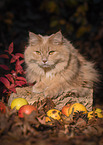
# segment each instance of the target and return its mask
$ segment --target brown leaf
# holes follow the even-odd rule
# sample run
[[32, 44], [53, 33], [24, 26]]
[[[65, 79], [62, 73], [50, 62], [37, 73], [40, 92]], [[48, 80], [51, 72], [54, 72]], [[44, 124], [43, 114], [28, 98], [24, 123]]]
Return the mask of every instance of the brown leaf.
[[86, 121], [84, 119], [80, 118], [77, 120], [77, 121], [76, 125], [80, 127], [82, 127], [86, 126]]

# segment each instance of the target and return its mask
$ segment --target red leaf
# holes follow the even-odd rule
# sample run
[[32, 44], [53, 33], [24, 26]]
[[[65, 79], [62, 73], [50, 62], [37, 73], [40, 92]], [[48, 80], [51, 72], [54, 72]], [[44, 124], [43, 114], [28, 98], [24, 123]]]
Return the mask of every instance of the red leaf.
[[13, 54], [11, 54], [12, 57], [10, 63], [14, 63], [20, 56], [17, 56]]
[[[11, 55], [12, 57], [10, 63], [14, 63], [15, 61], [21, 57], [24, 58], [23, 54], [19, 53], [14, 54], [16, 55], [12, 54]], [[25, 62], [23, 61], [25, 60], [21, 60], [21, 63]]]
[[5, 88], [6, 86], [9, 90], [10, 86], [10, 82], [4, 77], [0, 77], [0, 81], [5, 85]]
[[14, 84], [11, 84], [8, 91], [10, 92], [8, 93], [12, 92], [16, 93], [15, 86]]
[[0, 67], [4, 69], [5, 70], [10, 70], [8, 67], [8, 66], [0, 64]]
[[24, 63], [24, 60], [20, 60], [22, 61], [19, 61], [19, 65], [20, 64]]
[[26, 84], [26, 82], [22, 81], [15, 81], [16, 86], [21, 86]]
[[2, 54], [1, 53], [0, 58], [4, 58], [9, 59], [8, 55], [4, 54]]
[[16, 56], [18, 56], [22, 58], [24, 58], [24, 55], [21, 53], [16, 53]]
[[0, 102], [0, 112], [2, 113], [6, 113], [6, 108], [5, 104], [1, 101]]
[[16, 65], [16, 72], [22, 74], [23, 73], [23, 69], [21, 65]]
[[16, 71], [12, 70], [11, 72], [14, 79], [16, 79], [17, 75]]
[[12, 92], [16, 93], [16, 91], [15, 87], [10, 88], [9, 90], [5, 89], [4, 88], [3, 93], [12, 93]]
[[16, 91], [15, 87], [14, 87], [10, 89], [10, 91], [16, 93]]
[[16, 93], [15, 87], [17, 87], [13, 84], [12, 83], [9, 89], [9, 92], [15, 92]]
[[18, 77], [15, 79], [25, 81], [26, 83], [26, 79], [23, 77]]
[[23, 73], [23, 69], [21, 65], [21, 61], [17, 60], [15, 68], [17, 73], [23, 74], [21, 73]]
[[12, 84], [14, 84], [14, 80], [12, 75], [10, 74], [6, 74], [8, 75], [5, 75]]
[[3, 89], [3, 93], [7, 92], [8, 94], [7, 89]]
[[10, 55], [13, 51], [13, 41], [9, 46], [8, 50], [5, 50], [6, 53], [7, 51]]

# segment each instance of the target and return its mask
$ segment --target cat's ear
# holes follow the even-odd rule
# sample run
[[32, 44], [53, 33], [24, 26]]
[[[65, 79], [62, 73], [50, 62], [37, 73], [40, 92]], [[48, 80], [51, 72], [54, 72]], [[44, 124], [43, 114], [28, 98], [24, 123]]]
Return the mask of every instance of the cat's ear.
[[42, 37], [39, 35], [34, 34], [36, 33], [30, 32], [29, 33], [29, 43], [32, 45], [34, 45], [38, 43], [42, 40]]
[[62, 31], [58, 31], [57, 33], [51, 35], [49, 39], [52, 43], [57, 45], [62, 44], [63, 40], [63, 36], [61, 32]]

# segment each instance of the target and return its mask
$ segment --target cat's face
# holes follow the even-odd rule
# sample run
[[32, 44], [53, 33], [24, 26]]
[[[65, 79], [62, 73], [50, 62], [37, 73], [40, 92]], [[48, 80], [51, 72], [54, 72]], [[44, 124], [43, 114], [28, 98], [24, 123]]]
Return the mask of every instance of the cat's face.
[[69, 51], [66, 47], [64, 43], [63, 45], [63, 37], [61, 33], [62, 32], [57, 32], [57, 33], [50, 36], [45, 36], [37, 35], [33, 33], [30, 32], [29, 35], [29, 45], [27, 49], [27, 51], [25, 55], [26, 59], [28, 63], [32, 63], [32, 64], [34, 63], [40, 67], [40, 68], [45, 69], [53, 69], [57, 66], [55, 65], [61, 64], [67, 62], [68, 56], [69, 58], [68, 54], [69, 56]]

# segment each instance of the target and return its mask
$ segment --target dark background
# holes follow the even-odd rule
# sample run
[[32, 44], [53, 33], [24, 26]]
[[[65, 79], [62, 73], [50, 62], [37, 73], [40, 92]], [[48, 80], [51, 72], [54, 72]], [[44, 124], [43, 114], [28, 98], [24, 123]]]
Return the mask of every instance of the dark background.
[[102, 106], [103, 98], [103, 79], [102, 75], [103, 71], [103, 47], [102, 49], [103, 43], [103, 4], [102, 0], [0, 0], [0, 53], [2, 54], [4, 50], [4, 49], [8, 48], [9, 44], [14, 41], [14, 52], [22, 52], [24, 51], [24, 47], [27, 42], [28, 34], [29, 30], [37, 34], [39, 33], [43, 35], [49, 35], [53, 33], [55, 33], [59, 30], [61, 30], [64, 36], [69, 39], [80, 52], [84, 55], [87, 60], [90, 60], [96, 63], [96, 67], [101, 75], [100, 82], [95, 86], [94, 91], [94, 104], [101, 104]]

